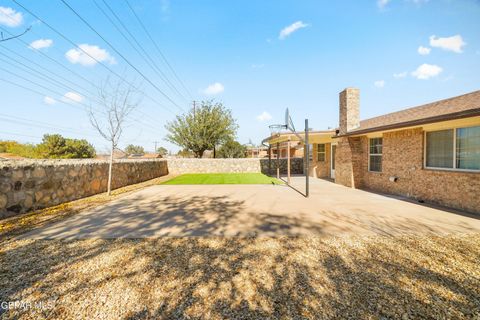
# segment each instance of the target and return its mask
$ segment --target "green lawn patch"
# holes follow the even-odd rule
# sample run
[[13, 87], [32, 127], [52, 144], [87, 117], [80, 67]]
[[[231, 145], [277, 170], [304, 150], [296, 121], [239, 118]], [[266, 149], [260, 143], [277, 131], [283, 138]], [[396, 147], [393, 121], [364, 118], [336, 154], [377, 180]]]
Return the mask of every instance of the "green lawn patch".
[[205, 174], [184, 174], [162, 183], [168, 185], [177, 185], [188, 184], [192, 185], [197, 184], [278, 184], [283, 184], [283, 182], [275, 178], [269, 177], [263, 174], [259, 173], [207, 173]]

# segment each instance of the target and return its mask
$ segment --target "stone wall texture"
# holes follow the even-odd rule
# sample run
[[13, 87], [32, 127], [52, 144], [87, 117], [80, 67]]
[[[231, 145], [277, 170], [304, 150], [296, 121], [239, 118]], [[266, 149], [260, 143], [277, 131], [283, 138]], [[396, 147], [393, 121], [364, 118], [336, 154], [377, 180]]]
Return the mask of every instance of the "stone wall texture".
[[[304, 174], [304, 163], [303, 158], [291, 158], [290, 161], [291, 170], [291, 174]], [[260, 160], [261, 169], [261, 172], [268, 175], [269, 174], [269, 163], [268, 159], [257, 159]], [[287, 174], [287, 159], [279, 159], [278, 164], [281, 174]], [[277, 159], [273, 158], [272, 157], [270, 167], [271, 165], [271, 175], [275, 176], [277, 171]]]
[[[365, 136], [353, 138], [340, 138], [337, 149], [336, 166], [336, 182], [348, 186], [367, 189], [380, 192], [404, 196], [475, 213], [480, 213], [480, 172], [473, 172], [451, 171], [427, 169], [423, 167], [424, 147], [424, 132], [421, 127], [405, 130], [383, 133], [383, 141], [382, 172], [368, 172], [368, 149], [369, 139]], [[390, 182], [389, 177], [397, 177], [397, 182]]]
[[[101, 193], [107, 191], [108, 169], [108, 162], [95, 160], [24, 160], [20, 161], [8, 161], [0, 162], [0, 218], [26, 212], [31, 210], [43, 208]], [[168, 174], [199, 173], [227, 173], [260, 172], [268, 174], [268, 159], [253, 159], [176, 159], [136, 160], [116, 160], [113, 167], [114, 174], [112, 184], [113, 189], [163, 176]], [[292, 174], [303, 174], [303, 159], [292, 159]], [[287, 159], [280, 159], [281, 172], [286, 173]], [[272, 159], [272, 175], [276, 172], [276, 161]]]
[[[10, 161], [0, 162], [0, 217], [3, 217], [51, 206], [104, 192], [107, 190], [108, 171], [108, 162], [92, 160], [27, 160], [25, 161]], [[113, 189], [159, 177], [168, 174], [167, 162], [163, 160], [121, 160], [115, 162], [113, 168], [114, 173], [112, 183]]]

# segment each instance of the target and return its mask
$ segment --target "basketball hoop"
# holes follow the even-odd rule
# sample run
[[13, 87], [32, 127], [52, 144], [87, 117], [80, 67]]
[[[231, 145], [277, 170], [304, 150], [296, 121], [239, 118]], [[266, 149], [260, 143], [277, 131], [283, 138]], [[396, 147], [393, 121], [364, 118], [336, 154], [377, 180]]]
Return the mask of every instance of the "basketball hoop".
[[[272, 136], [280, 134], [283, 131], [288, 131], [294, 134], [305, 147], [306, 150], [305, 155], [304, 167], [305, 177], [305, 197], [309, 197], [309, 143], [309, 134], [308, 119], [305, 119], [305, 127], [304, 136], [302, 137], [296, 130], [288, 109], [286, 107], [285, 116], [285, 124], [278, 124], [270, 125], [269, 128]], [[287, 185], [290, 185], [290, 154], [289, 156], [290, 148], [290, 138], [287, 142], [287, 154], [288, 152], [287, 160], [287, 178], [288, 180]], [[279, 154], [278, 149], [277, 152], [277, 179], [280, 175]], [[271, 166], [271, 157], [269, 154], [269, 169]], [[277, 149], [279, 148], [279, 144], [277, 141]]]
[[287, 127], [286, 125], [279, 124], [275, 124], [273, 125], [269, 125], [269, 129], [271, 134], [271, 136], [279, 134], [284, 130], [288, 128]]

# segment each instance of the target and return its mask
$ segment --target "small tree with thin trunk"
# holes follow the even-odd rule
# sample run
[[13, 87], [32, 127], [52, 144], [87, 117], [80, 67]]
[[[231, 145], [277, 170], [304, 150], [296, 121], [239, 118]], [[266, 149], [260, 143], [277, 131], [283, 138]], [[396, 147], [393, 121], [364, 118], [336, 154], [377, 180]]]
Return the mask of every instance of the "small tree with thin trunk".
[[128, 85], [125, 81], [120, 80], [114, 83], [107, 79], [100, 88], [98, 94], [98, 99], [100, 106], [103, 110], [98, 112], [106, 117], [101, 117], [90, 108], [89, 113], [90, 122], [103, 138], [109, 142], [111, 149], [109, 165], [107, 191], [108, 195], [111, 195], [112, 172], [113, 164], [113, 158], [114, 152], [118, 145], [127, 117], [139, 104], [137, 96], [139, 92], [132, 85]]

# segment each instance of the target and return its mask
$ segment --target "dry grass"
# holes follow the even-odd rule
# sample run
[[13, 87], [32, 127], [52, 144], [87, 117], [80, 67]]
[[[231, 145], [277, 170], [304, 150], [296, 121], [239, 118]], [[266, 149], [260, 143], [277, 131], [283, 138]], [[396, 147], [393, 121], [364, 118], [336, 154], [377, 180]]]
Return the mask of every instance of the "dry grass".
[[13, 301], [44, 302], [44, 310], [32, 308], [10, 310], [2, 315], [6, 318], [111, 319], [195, 318], [234, 319], [251, 318], [346, 318], [369, 319], [408, 318], [455, 319], [480, 317], [480, 234], [441, 237], [425, 236], [342, 238], [325, 239], [314, 237], [296, 238], [290, 237], [268, 238], [168, 238], [137, 240], [93, 240], [75, 241], [31, 240], [6, 242], [0, 249], [0, 301]]
[[51, 207], [35, 211], [5, 219], [0, 220], [0, 242], [5, 241], [29, 230], [43, 226], [48, 223], [54, 222], [65, 218], [75, 214], [83, 210], [106, 203], [132, 192], [154, 185], [157, 185], [175, 177], [174, 175], [169, 175], [131, 185], [113, 190], [111, 197], [103, 193]]

